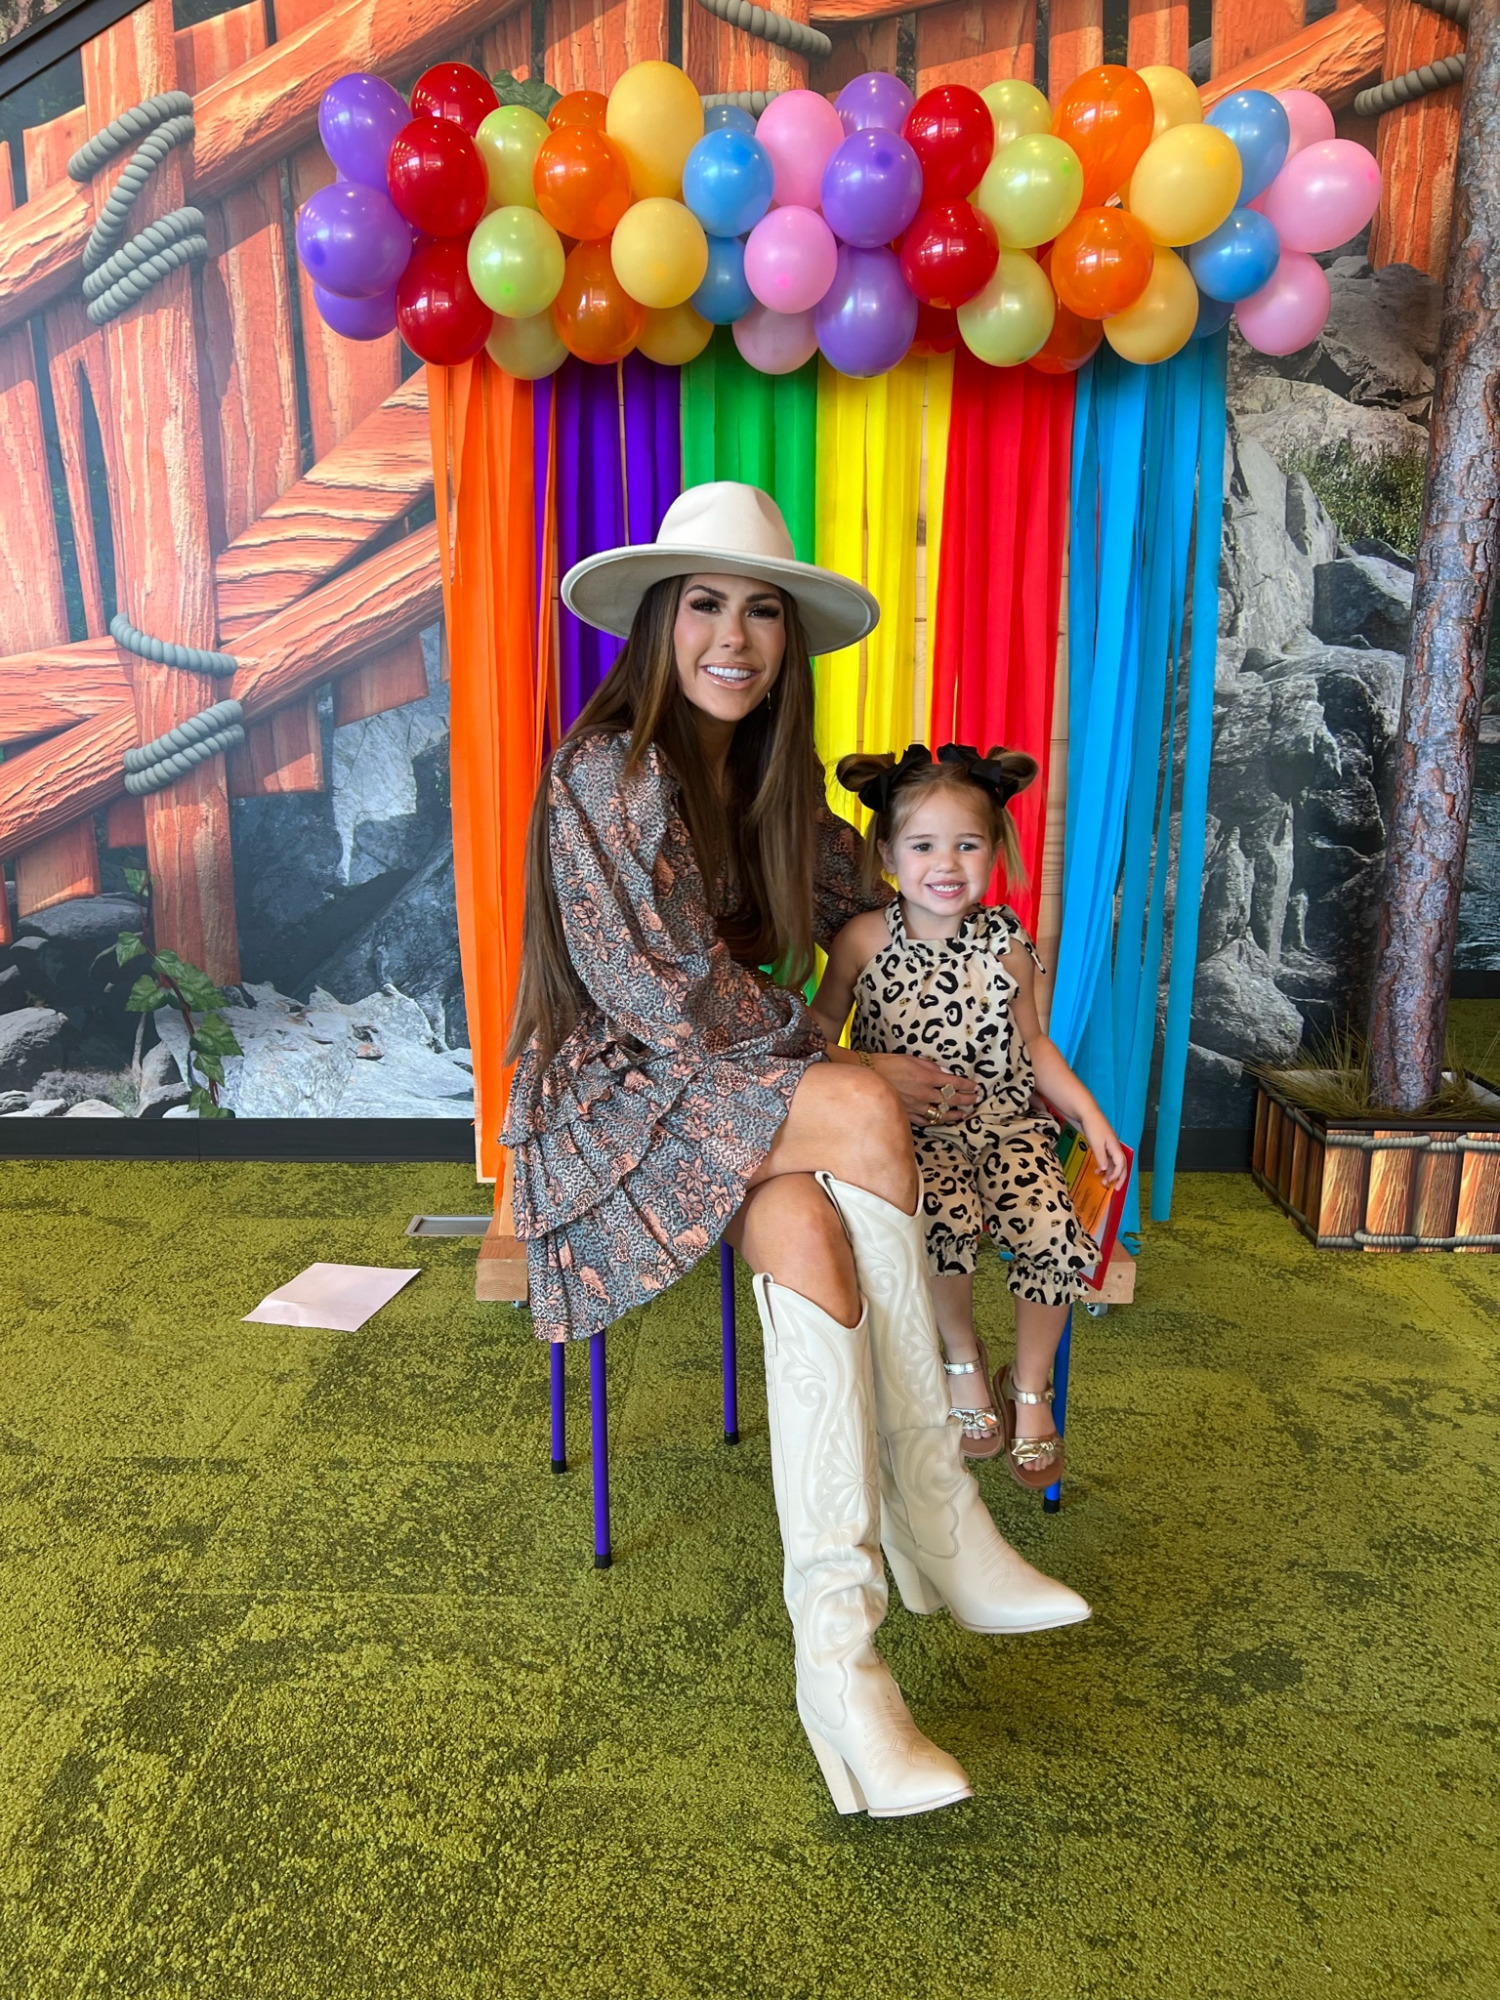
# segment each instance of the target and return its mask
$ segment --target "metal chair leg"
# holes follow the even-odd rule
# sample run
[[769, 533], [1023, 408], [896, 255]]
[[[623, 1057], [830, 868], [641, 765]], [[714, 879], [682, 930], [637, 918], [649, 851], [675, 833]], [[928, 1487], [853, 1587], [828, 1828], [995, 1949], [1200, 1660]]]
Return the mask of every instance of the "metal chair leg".
[[605, 1336], [601, 1331], [589, 1340], [590, 1360], [591, 1434], [593, 1469], [595, 1551], [594, 1566], [599, 1569], [609, 1568], [612, 1562], [608, 1454], [608, 1426]]
[[724, 1410], [724, 1433], [726, 1444], [735, 1445], [739, 1442], [737, 1404], [737, 1349], [734, 1253], [729, 1244], [721, 1244], [720, 1263], [721, 1289], [722, 1355]]
[[[1070, 1310], [1058, 1348], [1053, 1368], [1053, 1386], [1054, 1390], [1053, 1415], [1058, 1435], [1063, 1436], [1065, 1427], [1073, 1314]], [[1061, 1480], [1054, 1482], [1045, 1490], [1043, 1504], [1045, 1512], [1055, 1513], [1060, 1510]]]
[[554, 1474], [561, 1474], [567, 1471], [566, 1444], [565, 1375], [564, 1370], [565, 1342], [555, 1341], [550, 1344], [551, 1429], [551, 1468]]

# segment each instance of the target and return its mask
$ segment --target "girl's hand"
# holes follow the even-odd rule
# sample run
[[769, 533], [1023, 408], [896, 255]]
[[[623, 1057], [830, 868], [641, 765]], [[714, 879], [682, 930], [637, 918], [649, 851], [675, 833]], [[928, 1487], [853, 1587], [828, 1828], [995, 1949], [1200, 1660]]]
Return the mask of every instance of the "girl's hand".
[[1082, 1126], [1083, 1134], [1100, 1167], [1102, 1180], [1113, 1190], [1123, 1186], [1129, 1171], [1129, 1158], [1117, 1134], [1101, 1116], [1084, 1119]]
[[894, 1054], [874, 1055], [872, 1068], [895, 1091], [911, 1124], [916, 1127], [959, 1123], [973, 1112], [978, 1093], [974, 1080], [946, 1070], [927, 1059]]

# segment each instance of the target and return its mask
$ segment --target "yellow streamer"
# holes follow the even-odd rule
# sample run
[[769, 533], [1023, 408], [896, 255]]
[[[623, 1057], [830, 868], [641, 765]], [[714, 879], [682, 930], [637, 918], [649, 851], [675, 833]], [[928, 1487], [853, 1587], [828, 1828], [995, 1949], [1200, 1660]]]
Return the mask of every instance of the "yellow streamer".
[[[934, 520], [940, 533], [952, 375], [951, 357], [932, 360], [909, 358], [887, 376], [861, 381], [840, 376], [822, 361], [819, 370], [815, 560], [863, 581], [882, 604], [881, 623], [864, 643], [821, 658], [815, 667], [817, 744], [830, 774], [829, 797], [834, 810], [862, 825], [869, 816], [830, 776], [839, 758], [858, 749], [899, 751], [925, 732], [925, 671], [918, 683], [918, 525], [925, 512], [929, 538], [925, 607], [929, 628], [936, 587]], [[923, 506], [924, 428], [927, 460], [926, 502]]]
[[946, 727], [931, 717], [932, 651], [936, 630], [936, 607], [942, 548], [944, 498], [953, 388], [954, 357], [951, 352], [928, 361], [926, 395], [925, 618], [923, 669], [915, 694], [912, 727], [913, 740], [940, 742], [952, 739], [952, 716], [946, 718]]

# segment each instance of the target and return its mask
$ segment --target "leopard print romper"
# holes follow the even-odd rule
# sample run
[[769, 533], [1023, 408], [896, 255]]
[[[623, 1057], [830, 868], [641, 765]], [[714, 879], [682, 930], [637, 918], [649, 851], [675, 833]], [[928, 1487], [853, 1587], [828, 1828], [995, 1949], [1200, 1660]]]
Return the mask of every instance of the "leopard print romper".
[[920, 941], [908, 937], [899, 899], [886, 909], [891, 941], [866, 964], [856, 982], [851, 1044], [856, 1051], [917, 1055], [973, 1079], [980, 1087], [975, 1109], [961, 1124], [919, 1128], [914, 1139], [922, 1178], [928, 1264], [935, 1276], [973, 1273], [981, 1224], [1009, 1255], [1008, 1282], [1014, 1296], [1048, 1306], [1070, 1303], [1085, 1293], [1081, 1278], [1098, 1260], [1099, 1250], [1076, 1217], [1054, 1148], [1055, 1124], [1034, 1107], [1034, 1073], [1010, 1006], [1018, 986], [1005, 961], [1019, 946], [1039, 965], [1033, 944], [1011, 909], [982, 907], [969, 914], [952, 940]]

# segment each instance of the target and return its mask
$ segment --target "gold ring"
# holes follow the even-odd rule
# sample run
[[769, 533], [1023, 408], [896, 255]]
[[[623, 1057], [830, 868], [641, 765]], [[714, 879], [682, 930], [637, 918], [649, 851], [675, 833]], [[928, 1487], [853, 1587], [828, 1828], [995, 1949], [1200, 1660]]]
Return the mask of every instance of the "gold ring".
[[940, 1114], [940, 1108], [938, 1104], [934, 1103], [929, 1105], [928, 1110], [928, 1123], [936, 1122]]

